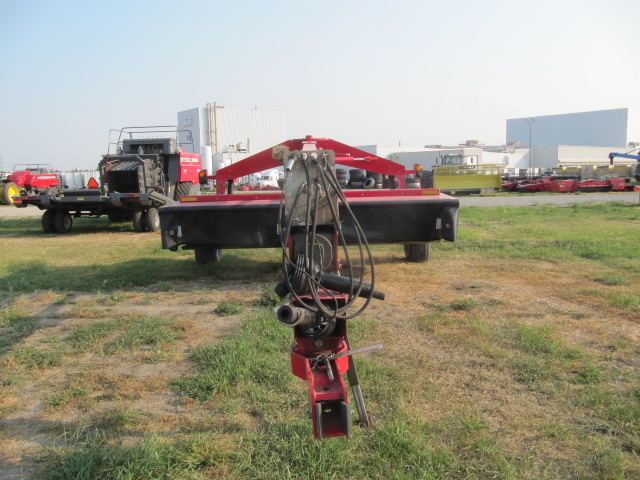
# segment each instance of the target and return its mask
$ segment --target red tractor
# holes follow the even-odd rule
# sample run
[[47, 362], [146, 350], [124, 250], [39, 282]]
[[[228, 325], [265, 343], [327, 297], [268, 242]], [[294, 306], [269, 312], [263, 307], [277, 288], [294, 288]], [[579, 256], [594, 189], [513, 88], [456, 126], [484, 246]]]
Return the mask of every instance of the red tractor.
[[20, 164], [14, 166], [14, 172], [5, 179], [0, 186], [0, 202], [9, 205], [14, 204], [12, 196], [25, 195], [42, 195], [40, 194], [54, 195], [62, 190], [62, 179], [59, 173], [53, 170], [52, 165], [34, 164]]

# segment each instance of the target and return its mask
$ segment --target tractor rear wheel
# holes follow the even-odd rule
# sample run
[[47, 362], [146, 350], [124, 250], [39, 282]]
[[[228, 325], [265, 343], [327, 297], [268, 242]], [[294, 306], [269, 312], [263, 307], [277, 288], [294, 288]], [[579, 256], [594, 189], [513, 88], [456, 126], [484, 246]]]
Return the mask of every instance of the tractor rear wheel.
[[431, 251], [431, 244], [425, 243], [420, 243], [418, 244], [405, 244], [404, 247], [405, 257], [408, 261], [413, 262], [423, 262], [429, 260]]
[[160, 222], [159, 218], [158, 209], [154, 207], [152, 207], [146, 210], [145, 219], [145, 230], [149, 232], [153, 232], [157, 231], [160, 227]]
[[208, 247], [197, 247], [194, 249], [195, 255], [195, 260], [197, 265], [205, 265], [211, 263], [217, 263], [221, 261], [222, 255], [222, 250]]
[[133, 213], [132, 217], [133, 227], [135, 232], [144, 232], [146, 229], [146, 216], [144, 210], [140, 209], [136, 209]]
[[73, 221], [71, 216], [68, 211], [60, 210], [56, 211], [54, 223], [55, 225], [55, 232], [65, 234], [70, 232], [72, 228]]
[[191, 194], [192, 187], [192, 183], [190, 182], [181, 182], [176, 185], [174, 199], [178, 200], [180, 196], [186, 196]]
[[50, 210], [46, 210], [42, 216], [42, 227], [44, 232], [49, 234], [52, 233], [56, 233], [55, 218], [55, 211]]
[[3, 184], [3, 188], [2, 195], [0, 199], [4, 204], [10, 205], [14, 204], [12, 196], [20, 195], [20, 190], [14, 182], [7, 182]]

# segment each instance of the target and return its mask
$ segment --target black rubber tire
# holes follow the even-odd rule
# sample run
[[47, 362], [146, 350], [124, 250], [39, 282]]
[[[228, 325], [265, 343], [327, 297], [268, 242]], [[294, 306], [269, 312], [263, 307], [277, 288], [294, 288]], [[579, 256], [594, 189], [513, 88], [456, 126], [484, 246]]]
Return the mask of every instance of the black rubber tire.
[[195, 256], [195, 260], [197, 265], [204, 265], [212, 263], [217, 263], [221, 261], [222, 255], [222, 250], [209, 247], [196, 247], [194, 250]]
[[427, 243], [420, 243], [418, 244], [405, 244], [404, 247], [405, 257], [408, 261], [413, 262], [424, 262], [429, 260], [431, 252], [431, 244]]
[[62, 210], [58, 210], [55, 214], [54, 224], [56, 233], [65, 234], [70, 232], [73, 224], [73, 220], [71, 216], [68, 211]]
[[360, 181], [356, 182], [352, 181], [350, 181], [350, 188], [357, 189], [363, 188], [363, 183], [365, 182]]
[[421, 186], [419, 182], [406, 182], [405, 187], [405, 188], [410, 189], [419, 189]]
[[361, 169], [350, 169], [349, 172], [350, 175], [363, 175], [364, 177], [365, 171]]
[[426, 188], [433, 188], [434, 175], [433, 171], [430, 171], [423, 174], [423, 183], [425, 187]]
[[175, 189], [174, 200], [178, 200], [180, 196], [187, 196], [191, 194], [192, 183], [190, 182], [181, 182], [177, 184]]
[[56, 233], [55, 218], [55, 211], [51, 210], [46, 210], [42, 216], [42, 227], [44, 232], [49, 234]]
[[363, 183], [363, 188], [366, 189], [371, 189], [375, 187], [376, 183], [374, 179], [372, 178], [367, 178]]
[[146, 216], [144, 210], [138, 209], [133, 212], [132, 219], [133, 227], [135, 232], [142, 232], [146, 231]]
[[154, 232], [160, 229], [160, 222], [159, 218], [158, 209], [154, 207], [150, 207], [150, 208], [146, 210], [145, 217], [145, 230], [149, 232]]

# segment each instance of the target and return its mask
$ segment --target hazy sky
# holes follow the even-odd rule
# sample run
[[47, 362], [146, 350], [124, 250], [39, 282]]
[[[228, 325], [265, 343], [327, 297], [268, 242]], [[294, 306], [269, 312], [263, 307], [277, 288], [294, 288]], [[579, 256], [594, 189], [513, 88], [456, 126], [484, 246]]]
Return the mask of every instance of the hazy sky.
[[[640, 4], [639, 0], [469, 1], [393, 0], [387, 1], [221, 0], [142, 1], [0, 0], [0, 154], [5, 170], [22, 161], [51, 163], [60, 168], [94, 168], [106, 149], [109, 129], [127, 126], [176, 124], [176, 112], [214, 102], [232, 108], [256, 108], [285, 112], [289, 139], [311, 134], [353, 144], [457, 144], [471, 138], [493, 145], [505, 142], [505, 120], [511, 118], [629, 107], [633, 113], [640, 111]], [[640, 127], [632, 116], [629, 140], [640, 140]]]

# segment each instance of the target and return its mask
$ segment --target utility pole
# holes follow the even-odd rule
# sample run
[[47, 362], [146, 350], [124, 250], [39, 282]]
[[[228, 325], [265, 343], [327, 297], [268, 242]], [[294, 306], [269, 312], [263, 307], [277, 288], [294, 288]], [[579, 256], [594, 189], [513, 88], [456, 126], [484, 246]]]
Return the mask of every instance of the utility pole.
[[532, 174], [533, 156], [532, 135], [532, 125], [535, 121], [535, 119], [533, 118], [524, 118], [526, 119], [522, 119], [529, 124], [529, 150], [530, 148], [529, 155], [529, 176], [533, 175]]

